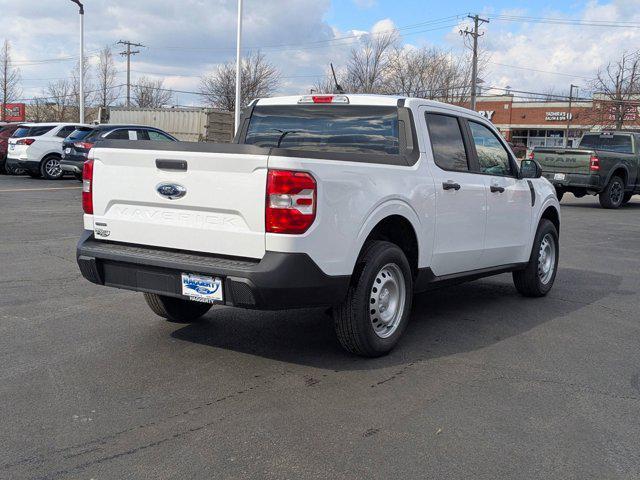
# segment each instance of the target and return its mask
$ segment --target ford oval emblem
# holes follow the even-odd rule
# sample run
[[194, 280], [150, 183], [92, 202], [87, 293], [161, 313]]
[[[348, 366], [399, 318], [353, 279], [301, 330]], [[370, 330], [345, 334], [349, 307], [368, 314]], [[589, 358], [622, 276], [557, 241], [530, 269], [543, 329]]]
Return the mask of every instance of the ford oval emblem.
[[187, 192], [186, 188], [181, 185], [172, 183], [162, 183], [156, 187], [156, 191], [157, 191], [159, 195], [170, 200], [173, 200], [181, 198], [185, 196]]

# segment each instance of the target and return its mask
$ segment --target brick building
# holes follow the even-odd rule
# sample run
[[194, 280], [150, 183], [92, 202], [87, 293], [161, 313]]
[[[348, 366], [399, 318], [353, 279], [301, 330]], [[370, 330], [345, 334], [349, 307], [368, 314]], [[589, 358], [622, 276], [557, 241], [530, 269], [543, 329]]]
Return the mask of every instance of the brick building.
[[[573, 102], [570, 110], [569, 102], [547, 101], [516, 101], [512, 95], [478, 97], [477, 110], [494, 123], [507, 139], [516, 145], [523, 145], [529, 148], [544, 146], [563, 146], [568, 131], [568, 145], [576, 145], [583, 133], [592, 130], [604, 130], [613, 128], [614, 118], [606, 101], [596, 96], [593, 101], [583, 101]], [[627, 113], [625, 120], [625, 128], [640, 129], [640, 105]]]

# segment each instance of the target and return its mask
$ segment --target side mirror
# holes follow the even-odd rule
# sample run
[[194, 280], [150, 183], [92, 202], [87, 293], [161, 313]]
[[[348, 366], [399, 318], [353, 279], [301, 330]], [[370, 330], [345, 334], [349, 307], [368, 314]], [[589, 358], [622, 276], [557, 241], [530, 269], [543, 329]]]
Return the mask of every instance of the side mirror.
[[520, 178], [525, 179], [534, 179], [542, 177], [542, 169], [539, 163], [535, 160], [523, 160], [520, 165]]

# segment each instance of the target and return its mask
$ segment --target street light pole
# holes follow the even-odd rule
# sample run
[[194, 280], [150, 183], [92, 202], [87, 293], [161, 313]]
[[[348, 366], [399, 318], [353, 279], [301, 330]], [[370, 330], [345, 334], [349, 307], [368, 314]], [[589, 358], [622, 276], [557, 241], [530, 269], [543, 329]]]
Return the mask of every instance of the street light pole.
[[238, 0], [237, 23], [237, 42], [236, 75], [235, 111], [235, 125], [234, 134], [238, 131], [240, 125], [241, 103], [242, 100], [241, 95], [241, 70], [242, 62], [241, 53], [242, 31], [242, 0]]
[[81, 124], [85, 123], [84, 87], [84, 17], [84, 7], [80, 0], [70, 0], [74, 3], [78, 5], [80, 18], [80, 50], [79, 73], [79, 121]]

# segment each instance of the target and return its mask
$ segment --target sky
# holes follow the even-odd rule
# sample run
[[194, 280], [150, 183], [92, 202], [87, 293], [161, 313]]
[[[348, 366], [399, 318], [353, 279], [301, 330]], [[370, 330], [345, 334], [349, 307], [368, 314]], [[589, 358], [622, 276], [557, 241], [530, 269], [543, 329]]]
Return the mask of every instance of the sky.
[[[339, 67], [346, 64], [350, 49], [357, 45], [362, 33], [398, 29], [403, 43], [417, 47], [434, 45], [457, 54], [466, 50], [458, 31], [468, 25], [467, 15], [477, 13], [491, 21], [482, 28], [484, 35], [479, 41], [487, 62], [482, 74], [484, 85], [497, 93], [508, 86], [520, 91], [565, 93], [573, 82], [587, 92], [589, 82], [599, 68], [623, 54], [640, 49], [640, 0], [566, 1], [495, 1], [341, 0], [244, 0], [244, 51], [260, 49], [281, 72], [282, 84], [279, 94], [295, 94], [305, 92], [326, 73], [330, 61]], [[198, 90], [200, 75], [212, 71], [221, 63], [235, 59], [236, 0], [85, 0], [86, 51], [92, 63], [97, 61], [95, 54], [102, 46], [111, 45], [116, 53], [121, 50], [116, 41], [125, 40], [145, 44], [140, 53], [132, 58], [132, 80], [144, 75], [164, 80], [165, 86], [177, 90], [175, 104], [186, 105], [200, 104], [200, 96], [190, 93]], [[24, 100], [40, 94], [48, 82], [67, 77], [78, 59], [78, 8], [68, 0], [0, 0], [3, 23], [2, 35], [12, 43], [14, 64], [21, 70]], [[125, 81], [124, 57], [117, 56], [118, 80]]]

